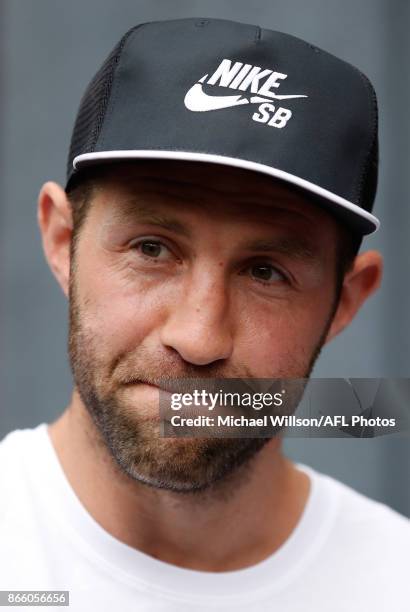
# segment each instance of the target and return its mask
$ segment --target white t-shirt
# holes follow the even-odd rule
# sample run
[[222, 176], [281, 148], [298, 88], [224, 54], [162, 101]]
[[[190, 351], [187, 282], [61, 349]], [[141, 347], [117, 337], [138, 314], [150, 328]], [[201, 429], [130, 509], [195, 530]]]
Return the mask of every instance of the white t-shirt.
[[[0, 590], [70, 590], [70, 610], [77, 612], [131, 612], [174, 612], [245, 611], [270, 612], [408, 612], [410, 608], [410, 548], [409, 521], [386, 506], [371, 500], [339, 482], [304, 465], [297, 464], [311, 478], [311, 491], [301, 519], [289, 538], [271, 557], [251, 567], [236, 571], [216, 573], [183, 569], [155, 559], [119, 541], [103, 529], [84, 508], [68, 483], [46, 429], [45, 422], [33, 429], [14, 430], [0, 442]], [[53, 606], [46, 609], [64, 610]]]

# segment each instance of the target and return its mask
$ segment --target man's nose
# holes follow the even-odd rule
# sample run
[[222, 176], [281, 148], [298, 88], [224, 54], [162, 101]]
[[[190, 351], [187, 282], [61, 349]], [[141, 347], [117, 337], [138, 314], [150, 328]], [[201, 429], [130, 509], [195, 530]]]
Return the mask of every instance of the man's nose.
[[233, 348], [233, 341], [232, 326], [230, 320], [230, 308], [228, 292], [223, 278], [213, 278], [206, 274], [202, 274], [201, 278], [191, 279], [183, 288], [179, 296], [178, 302], [170, 307], [169, 314], [160, 334], [163, 345], [175, 349], [184, 360], [192, 364], [201, 365], [209, 364], [218, 360], [230, 358]]

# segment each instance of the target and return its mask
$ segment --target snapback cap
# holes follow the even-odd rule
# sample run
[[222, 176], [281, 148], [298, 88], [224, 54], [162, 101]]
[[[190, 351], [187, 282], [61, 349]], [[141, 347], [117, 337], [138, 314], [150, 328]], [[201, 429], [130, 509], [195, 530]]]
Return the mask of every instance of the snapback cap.
[[72, 136], [68, 162], [66, 191], [84, 168], [121, 160], [154, 159], [183, 160], [227, 165], [266, 174], [302, 190], [361, 235], [377, 231], [379, 220], [371, 214], [377, 187], [378, 144], [377, 97], [370, 82], [357, 68], [294, 36], [228, 20], [189, 18], [185, 19], [144, 23], [131, 28], [117, 44], [89, 84], [81, 101]]

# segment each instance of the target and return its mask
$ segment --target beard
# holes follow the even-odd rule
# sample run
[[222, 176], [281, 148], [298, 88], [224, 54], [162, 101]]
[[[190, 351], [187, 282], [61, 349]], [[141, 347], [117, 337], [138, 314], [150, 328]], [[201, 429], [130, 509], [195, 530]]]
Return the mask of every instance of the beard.
[[[162, 438], [160, 432], [159, 409], [153, 418], [152, 403], [130, 398], [130, 383], [137, 381], [161, 386], [164, 380], [196, 378], [253, 378], [246, 367], [232, 369], [228, 372], [215, 363], [204, 366], [198, 366], [184, 362], [173, 354], [152, 354], [142, 345], [111, 357], [106, 338], [99, 337], [95, 330], [87, 324], [87, 311], [81, 307], [77, 291], [75, 265], [71, 268], [69, 291], [69, 333], [68, 348], [70, 365], [75, 385], [84, 406], [91, 419], [99, 439], [108, 450], [120, 470], [134, 480], [156, 488], [182, 493], [202, 492], [245, 471], [261, 450], [272, 438]], [[323, 345], [334, 314], [334, 309], [313, 352], [303, 355], [303, 363], [297, 363], [298, 378], [308, 378]], [[288, 377], [290, 372], [277, 372], [277, 377]], [[164, 377], [164, 372], [172, 372], [173, 376]]]

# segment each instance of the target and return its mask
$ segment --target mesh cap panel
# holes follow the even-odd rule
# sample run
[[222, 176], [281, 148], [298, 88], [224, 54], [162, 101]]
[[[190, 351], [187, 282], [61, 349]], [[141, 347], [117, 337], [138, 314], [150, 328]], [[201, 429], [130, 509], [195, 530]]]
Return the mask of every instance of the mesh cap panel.
[[67, 164], [67, 177], [71, 174], [73, 160], [76, 156], [84, 151], [94, 151], [95, 147], [103, 122], [110, 95], [115, 72], [123, 49], [127, 39], [133, 32], [144, 24], [140, 24], [127, 31], [111, 52], [102, 65], [88, 86], [81, 100], [73, 130]]

